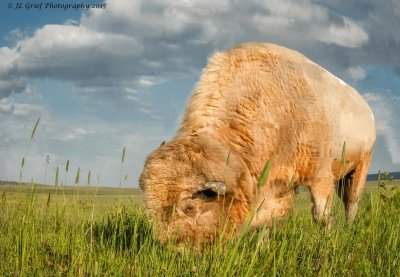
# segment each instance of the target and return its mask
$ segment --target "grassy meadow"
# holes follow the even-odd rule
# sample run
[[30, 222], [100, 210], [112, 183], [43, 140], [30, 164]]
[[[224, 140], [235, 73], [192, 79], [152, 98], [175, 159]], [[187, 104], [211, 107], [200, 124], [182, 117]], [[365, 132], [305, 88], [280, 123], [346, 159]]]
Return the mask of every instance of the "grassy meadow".
[[400, 276], [400, 194], [398, 181], [392, 181], [382, 187], [370, 182], [363, 196], [356, 221], [350, 225], [346, 223], [341, 202], [336, 197], [334, 209], [334, 227], [328, 232], [313, 222], [311, 215], [311, 201], [307, 191], [302, 191], [296, 195], [294, 212], [286, 220], [270, 229], [251, 230], [232, 240], [216, 242], [205, 247], [201, 254], [197, 249], [177, 249], [172, 245], [162, 245], [153, 238], [152, 229], [145, 215], [142, 193], [137, 189], [115, 188], [100, 188], [83, 186], [53, 187], [27, 184], [23, 185], [0, 185], [0, 276], [330, 276], [334, 275], [377, 276]]
[[[330, 232], [312, 221], [309, 192], [303, 189], [296, 194], [294, 212], [282, 222], [274, 222], [270, 228], [263, 227], [258, 230], [247, 230], [237, 237], [229, 240], [218, 240], [202, 248], [178, 248], [172, 244], [160, 244], [154, 237], [151, 225], [146, 217], [141, 190], [124, 188], [123, 170], [125, 157], [125, 147], [121, 157], [121, 176], [118, 188], [102, 188], [90, 185], [90, 170], [87, 177], [87, 186], [80, 185], [80, 171], [78, 167], [74, 186], [60, 186], [59, 167], [57, 167], [54, 186], [0, 182], [0, 276], [350, 276], [400, 276], [400, 181], [390, 180], [385, 173], [379, 182], [369, 182], [360, 203], [358, 215], [354, 223], [348, 224], [345, 219], [343, 203], [335, 196], [333, 212], [334, 223]], [[24, 166], [39, 123], [40, 117], [33, 128], [25, 155], [22, 159], [20, 170], [20, 182], [23, 175]], [[64, 176], [68, 174], [70, 164], [67, 160]]]

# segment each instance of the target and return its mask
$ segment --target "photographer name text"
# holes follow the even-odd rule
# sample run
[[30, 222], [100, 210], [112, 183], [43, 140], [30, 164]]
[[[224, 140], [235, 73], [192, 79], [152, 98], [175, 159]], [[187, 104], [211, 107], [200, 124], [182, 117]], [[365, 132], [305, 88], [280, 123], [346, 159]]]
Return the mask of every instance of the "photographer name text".
[[83, 3], [67, 3], [43, 2], [37, 3], [21, 2], [17, 2], [15, 3], [10, 3], [8, 4], [8, 8], [18, 10], [36, 10], [57, 9], [61, 9], [66, 11], [69, 10], [78, 10], [101, 9], [106, 9], [108, 4], [104, 3], [97, 3], [93, 4], [87, 3], [81, 2]]

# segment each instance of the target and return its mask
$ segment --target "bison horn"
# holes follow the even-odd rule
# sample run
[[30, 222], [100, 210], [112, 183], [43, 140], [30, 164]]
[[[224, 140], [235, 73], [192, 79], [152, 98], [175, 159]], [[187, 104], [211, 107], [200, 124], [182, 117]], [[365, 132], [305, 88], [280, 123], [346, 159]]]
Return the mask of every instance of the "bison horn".
[[225, 183], [217, 181], [209, 181], [205, 183], [205, 188], [209, 189], [222, 196], [225, 195], [226, 191], [226, 187]]

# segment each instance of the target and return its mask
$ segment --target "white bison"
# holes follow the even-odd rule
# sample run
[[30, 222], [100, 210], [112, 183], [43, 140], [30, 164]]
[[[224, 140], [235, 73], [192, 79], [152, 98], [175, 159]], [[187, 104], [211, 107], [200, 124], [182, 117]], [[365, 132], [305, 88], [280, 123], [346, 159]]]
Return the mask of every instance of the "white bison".
[[[324, 224], [329, 224], [332, 199], [336, 184], [344, 202], [347, 218], [352, 221], [356, 213], [360, 195], [365, 183], [375, 139], [375, 128], [373, 116], [370, 108], [357, 91], [298, 52], [272, 44], [260, 43], [245, 43], [226, 52], [213, 54], [190, 100], [179, 130], [171, 141], [162, 145], [147, 158], [139, 183], [144, 192], [149, 215], [157, 224], [156, 232], [161, 241], [171, 238], [180, 242], [201, 242], [210, 241], [218, 235], [236, 233], [242, 229], [247, 217], [252, 219], [250, 225], [256, 227], [270, 222], [274, 218], [280, 218], [291, 210], [294, 190], [300, 184], [306, 185], [311, 192], [314, 218]], [[259, 177], [268, 160], [271, 165], [266, 185], [258, 186]]]

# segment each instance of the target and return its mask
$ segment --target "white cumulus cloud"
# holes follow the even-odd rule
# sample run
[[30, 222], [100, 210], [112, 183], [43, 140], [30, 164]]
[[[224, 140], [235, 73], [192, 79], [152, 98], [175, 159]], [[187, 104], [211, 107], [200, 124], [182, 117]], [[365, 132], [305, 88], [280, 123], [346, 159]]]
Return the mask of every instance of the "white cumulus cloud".
[[399, 128], [400, 116], [397, 112], [398, 108], [400, 105], [400, 96], [389, 91], [385, 93], [377, 93], [369, 92], [363, 95], [364, 97], [371, 107], [373, 111], [376, 123], [378, 137], [379, 136], [383, 137], [387, 145], [392, 163], [400, 165], [400, 147], [399, 143], [400, 139], [400, 130]]
[[363, 80], [367, 76], [367, 72], [366, 71], [363, 67], [359, 66], [352, 66], [354, 67], [350, 67], [347, 69], [347, 73], [351, 76], [349, 77], [354, 81], [359, 81]]
[[147, 86], [158, 84], [160, 79], [195, 74], [204, 66], [207, 57], [216, 49], [222, 49], [247, 40], [260, 40], [280, 43], [301, 50], [310, 46], [311, 53], [320, 53], [323, 48], [320, 43], [341, 47], [358, 48], [368, 41], [368, 35], [361, 24], [351, 18], [337, 15], [322, 5], [309, 1], [254, 1], [244, 2], [231, 0], [217, 1], [175, 1], [169, 0], [137, 1], [107, 0], [107, 10], [93, 10], [83, 15], [79, 23], [71, 23], [47, 25], [40, 28], [30, 37], [21, 36], [22, 31], [12, 30], [9, 35], [18, 41], [15, 46], [0, 48], [0, 98], [27, 88], [27, 80], [34, 78], [43, 78], [56, 79], [70, 82], [79, 87], [110, 88], [130, 86], [134, 83]]

